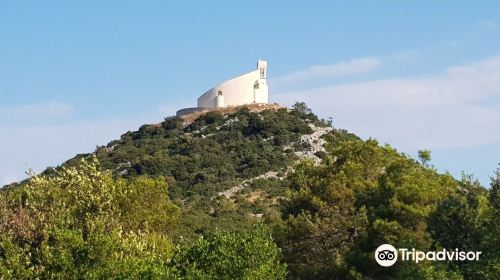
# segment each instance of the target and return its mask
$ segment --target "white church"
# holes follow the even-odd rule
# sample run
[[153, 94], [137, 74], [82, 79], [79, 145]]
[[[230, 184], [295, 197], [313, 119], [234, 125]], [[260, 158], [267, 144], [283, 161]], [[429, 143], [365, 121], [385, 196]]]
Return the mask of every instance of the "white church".
[[268, 62], [260, 60], [257, 63], [257, 69], [224, 82], [208, 90], [197, 99], [197, 108], [188, 108], [177, 111], [177, 115], [179, 116], [207, 109], [252, 104], [268, 104], [267, 68]]

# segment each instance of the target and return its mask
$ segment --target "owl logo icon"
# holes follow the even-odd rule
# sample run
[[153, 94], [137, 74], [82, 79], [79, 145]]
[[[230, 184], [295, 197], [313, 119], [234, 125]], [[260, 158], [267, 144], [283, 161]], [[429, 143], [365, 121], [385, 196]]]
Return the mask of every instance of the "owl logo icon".
[[397, 260], [397, 249], [393, 246], [389, 244], [383, 244], [378, 247], [375, 252], [375, 259], [379, 265], [386, 267], [392, 266]]

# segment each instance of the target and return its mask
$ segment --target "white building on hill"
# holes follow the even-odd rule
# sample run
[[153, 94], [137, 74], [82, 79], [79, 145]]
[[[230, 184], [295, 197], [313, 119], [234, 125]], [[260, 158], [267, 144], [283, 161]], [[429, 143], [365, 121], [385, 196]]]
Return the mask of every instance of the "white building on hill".
[[268, 104], [267, 68], [268, 62], [260, 60], [257, 63], [257, 69], [224, 82], [214, 87], [203, 94], [197, 99], [197, 108], [188, 108], [177, 111], [177, 115], [183, 115], [209, 108], [218, 108], [232, 106], [237, 106], [249, 104]]
[[234, 106], [257, 103], [268, 103], [267, 67], [267, 61], [257, 61], [257, 69], [253, 71], [224, 82], [209, 90], [198, 98], [197, 106], [205, 108], [214, 108], [230, 106]]

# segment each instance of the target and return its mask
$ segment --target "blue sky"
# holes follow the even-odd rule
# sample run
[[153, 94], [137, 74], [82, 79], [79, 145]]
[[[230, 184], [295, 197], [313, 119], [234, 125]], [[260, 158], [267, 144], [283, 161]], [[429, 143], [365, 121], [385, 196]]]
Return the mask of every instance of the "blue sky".
[[194, 106], [196, 98], [207, 89], [224, 80], [253, 69], [258, 58], [269, 60], [270, 99], [288, 106], [296, 100], [305, 101], [322, 117], [333, 117], [335, 127], [345, 128], [365, 138], [373, 137], [411, 155], [424, 148], [432, 149], [433, 163], [441, 172], [448, 170], [457, 177], [463, 171], [475, 174], [485, 186], [500, 161], [500, 1], [245, 1], [127, 1], [2, 1], [0, 5], [0, 185], [22, 178], [27, 167], [38, 171], [60, 163], [78, 153], [90, 152], [98, 145], [103, 145], [128, 130], [134, 130], [144, 123], [155, 123], [183, 107]]

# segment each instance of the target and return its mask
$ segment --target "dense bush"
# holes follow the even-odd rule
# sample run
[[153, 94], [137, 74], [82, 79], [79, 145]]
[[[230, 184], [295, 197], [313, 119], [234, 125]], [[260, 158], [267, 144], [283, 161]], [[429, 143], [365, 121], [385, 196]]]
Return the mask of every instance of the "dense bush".
[[[339, 141], [330, 138], [330, 145], [323, 165], [317, 167], [311, 163], [302, 163], [288, 179], [290, 191], [283, 205], [284, 228], [276, 230], [279, 244], [283, 248], [284, 258], [290, 269], [290, 279], [363, 279], [367, 277], [377, 279], [490, 279], [500, 276], [500, 259], [498, 255], [498, 237], [493, 237], [496, 233], [491, 229], [498, 228], [498, 206], [494, 204], [499, 186], [499, 177], [494, 178], [488, 201], [488, 192], [469, 176], [457, 181], [449, 175], [440, 175], [425, 162], [420, 163], [397, 152], [389, 146], [382, 147], [374, 140], [363, 141], [356, 139]], [[484, 252], [480, 262], [439, 262], [415, 264], [410, 262], [399, 262], [390, 268], [383, 268], [375, 262], [373, 253], [378, 245], [388, 243], [401, 248], [415, 248], [423, 251], [445, 248]]]
[[263, 227], [259, 226], [254, 228], [243, 234], [239, 234], [227, 232], [217, 232], [195, 242], [190, 248], [181, 251], [174, 258], [173, 262], [181, 277], [187, 279], [256, 279], [284, 279], [286, 274], [286, 266], [280, 263], [280, 252], [270, 235]]
[[279, 263], [280, 253], [270, 236], [263, 228], [257, 228], [242, 235], [227, 232], [215, 234], [206, 239], [201, 239], [192, 245], [181, 243], [174, 247], [168, 233], [178, 220], [180, 209], [169, 201], [166, 181], [141, 177], [130, 180], [113, 179], [110, 172], [101, 171], [97, 159], [93, 158], [91, 162], [83, 161], [76, 167], [60, 168], [55, 176], [35, 176], [23, 188], [4, 191], [0, 201], [0, 279], [180, 279], [185, 277], [192, 279], [284, 279], [285, 267]]

